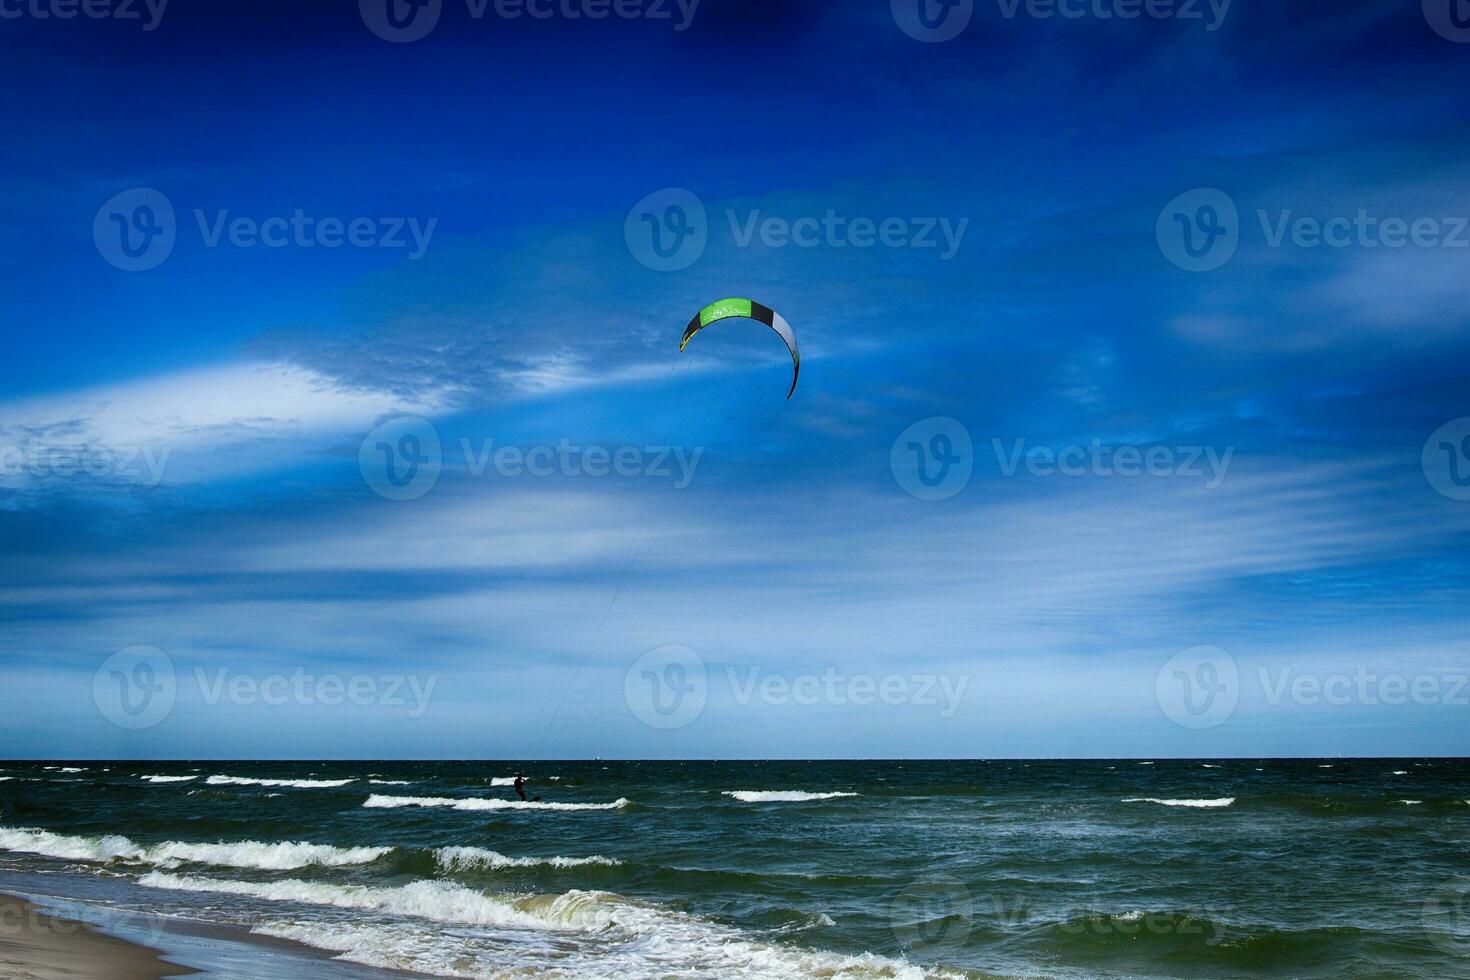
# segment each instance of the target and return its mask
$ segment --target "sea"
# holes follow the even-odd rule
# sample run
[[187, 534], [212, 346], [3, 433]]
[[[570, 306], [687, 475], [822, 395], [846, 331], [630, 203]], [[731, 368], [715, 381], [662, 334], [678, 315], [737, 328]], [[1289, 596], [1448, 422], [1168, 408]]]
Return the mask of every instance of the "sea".
[[[176, 954], [220, 976], [540, 978], [1252, 978], [1470, 978], [1470, 761], [1457, 759], [1135, 760], [886, 761], [20, 762], [0, 764], [0, 889]], [[520, 802], [510, 782], [523, 769], [532, 800]]]

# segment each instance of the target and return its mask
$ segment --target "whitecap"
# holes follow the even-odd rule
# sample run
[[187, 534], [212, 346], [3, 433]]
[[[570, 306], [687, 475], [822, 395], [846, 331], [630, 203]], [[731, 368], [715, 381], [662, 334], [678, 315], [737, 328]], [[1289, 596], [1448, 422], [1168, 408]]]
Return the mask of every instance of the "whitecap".
[[722, 795], [728, 796], [740, 801], [749, 803], [764, 802], [800, 802], [824, 800], [839, 798], [856, 797], [860, 795], [854, 792], [825, 792], [785, 791], [724, 791]]
[[555, 943], [521, 943], [511, 950], [520, 968], [528, 974], [649, 980], [685, 975], [715, 978], [801, 978], [922, 980], [926, 972], [904, 961], [867, 954], [854, 956], [761, 941], [730, 926], [611, 893], [573, 890], [560, 895], [491, 895], [443, 881], [420, 881], [396, 887], [334, 884], [296, 880], [269, 882], [229, 881], [155, 873], [141, 880], [150, 887], [243, 895], [271, 901], [380, 912], [407, 917], [399, 922], [323, 921], [295, 918], [259, 923], [253, 931], [334, 951], [350, 962], [435, 975], [474, 978], [504, 978], [505, 937], [417, 924], [412, 920], [549, 934]]
[[1232, 806], [1236, 799], [1228, 796], [1227, 798], [1205, 799], [1175, 799], [1153, 798], [1126, 798], [1121, 801], [1127, 803], [1144, 802], [1173, 807], [1204, 808], [1220, 808]]
[[606, 866], [620, 866], [622, 861], [597, 855], [579, 858], [555, 856], [551, 857], [511, 857], [492, 850], [473, 847], [442, 847], [433, 851], [439, 868], [448, 871], [477, 868], [494, 870], [505, 868], [519, 868], [541, 866], [564, 868], [595, 865]]
[[322, 780], [302, 779], [283, 779], [242, 777], [223, 775], [211, 775], [205, 781], [207, 785], [239, 785], [300, 788], [332, 788], [344, 786], [356, 780], [352, 778]]
[[190, 781], [198, 778], [198, 775], [143, 775], [138, 778], [153, 783], [169, 783]]
[[463, 810], [540, 809], [565, 811], [621, 809], [631, 802], [625, 797], [610, 803], [574, 803], [527, 801], [487, 798], [402, 797], [373, 794], [361, 805], [366, 808], [439, 807]]
[[141, 845], [123, 836], [109, 835], [88, 837], [59, 834], [31, 828], [0, 828], [0, 849], [37, 854], [61, 859], [103, 863], [119, 861], [171, 868], [184, 863], [208, 864], [224, 867], [270, 870], [288, 870], [311, 866], [342, 866], [368, 863], [392, 851], [389, 847], [341, 847], [303, 842], [268, 842], [250, 841], [207, 843], [169, 841], [152, 845]]

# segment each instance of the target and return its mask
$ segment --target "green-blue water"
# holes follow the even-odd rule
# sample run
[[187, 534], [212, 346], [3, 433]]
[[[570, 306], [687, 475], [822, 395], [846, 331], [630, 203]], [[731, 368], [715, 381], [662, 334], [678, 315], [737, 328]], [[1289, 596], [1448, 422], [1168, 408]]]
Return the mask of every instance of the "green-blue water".
[[547, 762], [527, 771], [540, 804], [515, 803], [511, 763], [51, 763], [8, 764], [0, 773], [0, 869], [53, 893], [194, 918], [301, 941], [359, 963], [462, 977], [1281, 977], [1470, 978], [1470, 763], [1457, 760], [1328, 760], [1301, 761], [869, 762]]

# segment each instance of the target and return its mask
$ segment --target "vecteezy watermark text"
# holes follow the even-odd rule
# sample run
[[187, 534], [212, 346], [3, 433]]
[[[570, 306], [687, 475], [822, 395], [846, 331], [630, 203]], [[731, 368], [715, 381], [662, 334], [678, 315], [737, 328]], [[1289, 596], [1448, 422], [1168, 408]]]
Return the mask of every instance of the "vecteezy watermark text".
[[[743, 668], [727, 667], [713, 678], [726, 684], [729, 701], [741, 709], [757, 704], [773, 707], [912, 707], [937, 710], [938, 717], [949, 720], [960, 710], [969, 684], [969, 676], [932, 673], [883, 674], [844, 671], [829, 665], [818, 672], [791, 675], [766, 671], [759, 667]], [[685, 646], [664, 646], [643, 654], [627, 669], [624, 679], [625, 702], [636, 718], [653, 728], [666, 729], [683, 728], [700, 717], [713, 693], [710, 671], [698, 653]]]
[[809, 216], [794, 218], [764, 215], [760, 209], [754, 209], [742, 217], [734, 209], [725, 212], [733, 241], [740, 248], [747, 248], [757, 239], [768, 248], [815, 248], [819, 247], [868, 249], [877, 246], [888, 248], [938, 249], [939, 260], [946, 261], [958, 254], [969, 224], [969, 217], [954, 219], [936, 216], [906, 218], [900, 217], [873, 218], [844, 216], [830, 207], [821, 217]]
[[912, 674], [847, 674], [829, 666], [819, 674], [786, 675], [766, 672], [755, 666], [742, 671], [727, 666], [725, 676], [736, 704], [746, 706], [755, 701], [772, 706], [852, 705], [862, 707], [871, 705], [939, 707], [939, 718], [949, 718], [957, 714], [970, 680], [968, 675]]
[[[661, 446], [580, 446], [563, 437], [557, 443], [528, 446], [498, 445], [493, 437], [479, 440], [463, 437], [457, 443], [463, 469], [472, 478], [482, 478], [491, 473], [501, 478], [604, 477], [669, 479], [675, 489], [685, 489], [692, 483], [703, 454], [703, 447]], [[358, 452], [359, 469], [366, 485], [381, 496], [394, 500], [408, 500], [423, 496], [435, 486], [446, 463], [446, 455], [436, 428], [428, 420], [415, 416], [398, 416], [377, 426], [364, 437]]]
[[[1359, 207], [1351, 214], [1304, 215], [1291, 208], [1254, 210], [1262, 244], [1271, 249], [1425, 249], [1470, 249], [1470, 215], [1386, 215]], [[1210, 271], [1225, 265], [1235, 254], [1250, 226], [1241, 219], [1235, 200], [1219, 188], [1197, 188], [1175, 196], [1161, 211], [1156, 222], [1156, 238], [1161, 251], [1173, 264], [1188, 271]]]
[[229, 706], [278, 708], [287, 706], [336, 708], [342, 706], [406, 708], [407, 717], [417, 719], [427, 711], [437, 680], [437, 674], [367, 673], [310, 672], [299, 666], [286, 672], [246, 673], [227, 667], [194, 667], [191, 673], [180, 676], [171, 657], [157, 647], [143, 645], [123, 649], [104, 660], [94, 673], [92, 684], [93, 701], [102, 716], [119, 727], [136, 730], [154, 727], [171, 715], [182, 689], [188, 691], [187, 681], [192, 681], [198, 703], [208, 707]]
[[[230, 209], [192, 210], [193, 224], [205, 249], [228, 247], [244, 249], [377, 248], [405, 251], [408, 260], [417, 260], [427, 252], [439, 219], [404, 216], [338, 216], [310, 214], [303, 208], [293, 208], [289, 213], [262, 216], [233, 214]], [[159, 266], [172, 254], [181, 232], [172, 201], [157, 189], [138, 187], [118, 193], [101, 206], [93, 219], [93, 240], [100, 255], [116, 268], [130, 272], [148, 271]]]
[[232, 671], [226, 666], [209, 671], [195, 666], [193, 676], [204, 704], [212, 706], [222, 702], [242, 706], [262, 705], [276, 707], [288, 705], [333, 707], [341, 705], [408, 707], [407, 718], [420, 718], [427, 709], [437, 682], [437, 675], [391, 674], [314, 674], [297, 667], [288, 674], [276, 673], [259, 676]]
[[1068, 20], [1173, 20], [1183, 22], [1201, 22], [1206, 32], [1218, 31], [1228, 14], [1232, 0], [996, 0], [1002, 16], [1009, 21], [1020, 15], [1041, 20], [1057, 18]]
[[171, 451], [166, 447], [160, 449], [149, 446], [58, 445], [26, 442], [18, 445], [0, 445], [0, 479], [25, 477], [68, 479], [77, 478], [110, 479], [150, 488], [158, 486], [162, 479]]
[[[480, 21], [490, 14], [501, 20], [563, 21], [640, 20], [671, 23], [675, 32], [683, 32], [690, 27], [701, 0], [464, 0], [465, 11], [471, 20]], [[359, 13], [366, 27], [379, 38], [394, 43], [407, 43], [420, 40], [433, 31], [445, 10], [445, 0], [359, 0]]]
[[1264, 704], [1273, 708], [1289, 703], [1306, 708], [1336, 708], [1354, 706], [1401, 706], [1406, 705], [1460, 707], [1470, 706], [1470, 672], [1463, 670], [1420, 671], [1416, 673], [1382, 672], [1360, 665], [1350, 670], [1303, 671], [1290, 666], [1258, 666], [1253, 674], [1241, 671], [1235, 657], [1220, 647], [1206, 646], [1191, 648], [1174, 655], [1159, 670], [1155, 679], [1155, 697], [1164, 714], [1181, 727], [1200, 729], [1214, 728], [1234, 716], [1248, 682], [1253, 676]]
[[1028, 449], [1024, 438], [1014, 439], [1008, 447], [1000, 438], [993, 438], [991, 442], [1002, 476], [1013, 477], [1024, 467], [1031, 476], [1095, 477], [1134, 476], [1208, 478], [1205, 487], [1213, 490], [1223, 483], [1235, 453], [1234, 446], [1221, 449], [1211, 446], [1163, 446], [1109, 445], [1094, 439], [1090, 444], [1061, 447], [1036, 446]]
[[39, 20], [71, 20], [80, 17], [92, 20], [115, 20], [123, 22], [139, 21], [144, 32], [152, 32], [161, 22], [169, 0], [0, 0], [0, 20], [34, 19]]
[[554, 445], [539, 445], [527, 447], [504, 445], [497, 448], [493, 438], [474, 443], [471, 439], [460, 439], [460, 445], [470, 475], [478, 477], [493, 469], [496, 475], [507, 477], [527, 476], [536, 477], [648, 477], [670, 479], [676, 489], [685, 489], [692, 482], [703, 453], [703, 447], [661, 446], [640, 447], [628, 445], [612, 448], [601, 446], [578, 446], [563, 438]]
[[[829, 207], [819, 215], [770, 215], [757, 208], [743, 213], [729, 208], [723, 213], [732, 245], [742, 249], [758, 245], [768, 248], [909, 249], [933, 252], [941, 262], [954, 258], [962, 246], [970, 221], [968, 217], [922, 216], [913, 217], [849, 215]], [[669, 187], [648, 194], [632, 207], [625, 218], [624, 230], [626, 246], [637, 261], [654, 271], [677, 271], [688, 267], [701, 257], [713, 232], [703, 201], [689, 189]]]

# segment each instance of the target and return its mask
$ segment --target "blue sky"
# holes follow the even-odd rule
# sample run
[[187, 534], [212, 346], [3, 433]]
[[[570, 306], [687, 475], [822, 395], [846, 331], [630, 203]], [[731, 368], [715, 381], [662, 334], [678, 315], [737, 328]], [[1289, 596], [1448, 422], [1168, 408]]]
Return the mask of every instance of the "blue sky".
[[[1106, 2], [1047, 19], [977, 1], [954, 39], [910, 38], [887, 3], [803, 4], [705, 0], [684, 16], [621, 18], [506, 18], [447, 0], [427, 37], [393, 44], [368, 29], [373, 3], [219, 5], [173, 2], [150, 30], [127, 18], [7, 17], [0, 32], [6, 146], [0, 252], [5, 378], [0, 413], [0, 744], [20, 756], [694, 757], [1462, 754], [1470, 747], [1465, 616], [1470, 504], [1454, 490], [1460, 430], [1440, 428], [1470, 415], [1465, 74], [1470, 48], [1417, 4], [1235, 3], [1202, 19], [1100, 17]], [[375, 445], [408, 414], [439, 440], [437, 482], [410, 500], [375, 491]], [[676, 352], [685, 321], [707, 301], [749, 295], [784, 313], [802, 341], [802, 383], [787, 403], [785, 351], [764, 327], [724, 323]], [[142, 645], [165, 655], [173, 686], [159, 719], [129, 728], [109, 705], [112, 655]], [[640, 475], [506, 472], [476, 463], [485, 448], [638, 447]], [[671, 187], [698, 197], [708, 244], [680, 269], [650, 268], [632, 230], [665, 214]], [[174, 210], [172, 250], [152, 269], [117, 268], [110, 214], [131, 215], [150, 188]], [[253, 227], [300, 212], [407, 243], [329, 247], [319, 237], [243, 247], [209, 230], [236, 218]], [[1230, 711], [1203, 726], [1171, 712], [1172, 657], [1204, 647], [1185, 667], [1231, 665]], [[915, 494], [906, 431], [924, 448], [938, 432], [969, 436], [968, 480], [939, 500]], [[1229, 258], [1195, 272], [1168, 235], [1222, 196], [1234, 210]], [[698, 687], [693, 717], [662, 727], [638, 694], [646, 681]], [[322, 678], [368, 679], [364, 704], [322, 704]], [[272, 677], [305, 677], [306, 692], [273, 704], [251, 692]], [[1156, 451], [1157, 473], [1113, 473], [1122, 447]], [[1065, 476], [1045, 464], [1070, 446], [1108, 462]], [[840, 230], [792, 245], [780, 227], [829, 217]], [[693, 472], [647, 475], [661, 446], [676, 446]], [[1420, 225], [1419, 241], [1384, 243], [1389, 219]], [[696, 675], [638, 659], [670, 645]], [[781, 687], [838, 676], [807, 704]], [[865, 705], [861, 677], [908, 693]], [[893, 227], [893, 243], [864, 241], [852, 220]], [[36, 461], [90, 452], [94, 473]], [[432, 687], [421, 712], [386, 690]], [[1310, 226], [1337, 220], [1343, 245], [1315, 241]], [[1340, 704], [1310, 693], [1358, 677]], [[1392, 703], [1395, 677], [1425, 695]]]

